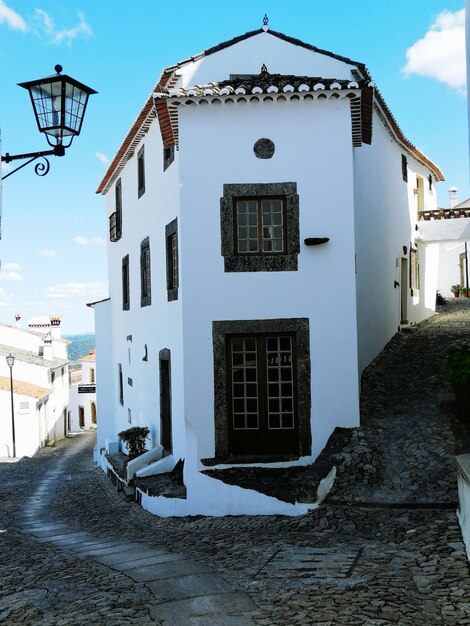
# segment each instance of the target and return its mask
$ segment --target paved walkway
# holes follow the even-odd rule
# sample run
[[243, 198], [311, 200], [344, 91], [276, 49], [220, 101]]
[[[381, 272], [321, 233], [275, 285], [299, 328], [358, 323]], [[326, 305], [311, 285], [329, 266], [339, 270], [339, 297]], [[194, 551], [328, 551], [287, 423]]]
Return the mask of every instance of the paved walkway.
[[[17, 463], [0, 463], [0, 624], [41, 626], [58, 625], [194, 624], [234, 626], [249, 624], [270, 626], [319, 625], [470, 625], [470, 573], [454, 511], [439, 507], [456, 499], [453, 456], [465, 434], [451, 414], [438, 411], [437, 397], [447, 389], [440, 372], [446, 345], [456, 337], [470, 334], [470, 308], [458, 304], [421, 326], [415, 334], [397, 336], [368, 371], [364, 380], [363, 427], [355, 432], [352, 443], [337, 459], [341, 471], [335, 491], [323, 507], [299, 518], [254, 517], [158, 519], [120, 497], [103, 474], [91, 465], [92, 436], [83, 434]], [[392, 508], [339, 505], [344, 500], [396, 503]], [[432, 508], [415, 509], [415, 502], [425, 503]]]

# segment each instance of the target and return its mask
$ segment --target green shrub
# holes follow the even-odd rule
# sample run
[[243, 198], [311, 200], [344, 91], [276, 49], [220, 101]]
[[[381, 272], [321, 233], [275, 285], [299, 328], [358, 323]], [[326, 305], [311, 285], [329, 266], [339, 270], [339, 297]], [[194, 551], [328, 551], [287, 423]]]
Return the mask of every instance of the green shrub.
[[147, 451], [146, 445], [146, 441], [149, 437], [150, 432], [148, 427], [141, 427], [135, 426], [118, 433], [118, 438], [126, 444], [128, 451], [129, 461], [141, 455]]
[[443, 296], [442, 295], [438, 290], [436, 293], [436, 306], [440, 305], [444, 305], [447, 303], [447, 299]]
[[451, 347], [448, 352], [446, 358], [444, 370], [444, 376], [452, 385], [466, 384], [470, 383], [470, 345], [467, 343], [459, 343]]

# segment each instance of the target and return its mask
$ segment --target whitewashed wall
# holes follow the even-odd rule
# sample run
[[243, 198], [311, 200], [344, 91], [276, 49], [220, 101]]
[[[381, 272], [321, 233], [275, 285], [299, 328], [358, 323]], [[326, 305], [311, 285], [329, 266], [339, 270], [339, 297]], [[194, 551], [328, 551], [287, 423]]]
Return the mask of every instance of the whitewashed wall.
[[[24, 456], [33, 456], [45, 443], [45, 436], [44, 438], [46, 414], [43, 408], [39, 408], [39, 402], [34, 398], [20, 394], [14, 394], [15, 441], [16, 445], [16, 455], [19, 459]], [[12, 456], [12, 431], [11, 408], [11, 396], [9, 391], [0, 390], [0, 456]]]
[[[112, 328], [112, 312], [110, 299], [94, 305], [95, 327], [95, 344], [97, 353], [96, 370], [96, 376], [100, 383], [96, 390], [97, 414], [98, 423], [96, 448], [97, 452], [105, 448], [106, 440], [117, 441], [116, 413], [117, 393], [117, 378], [114, 357], [114, 348]], [[99, 460], [97, 455], [94, 460]]]
[[327, 78], [350, 79], [351, 75], [350, 69], [354, 67], [329, 56], [315, 53], [300, 46], [290, 44], [268, 33], [261, 33], [178, 69], [178, 74], [182, 76], [178, 86], [189, 86], [223, 80], [227, 80], [231, 74], [258, 74], [265, 63], [270, 74], [278, 74], [304, 76], [319, 76]]
[[[146, 189], [141, 198], [137, 198], [137, 157], [132, 158], [121, 173], [123, 212], [122, 239], [108, 245], [108, 262], [111, 269], [109, 277], [111, 324], [113, 339], [113, 361], [110, 365], [113, 382], [113, 396], [111, 400], [114, 412], [114, 440], [117, 432], [135, 425], [148, 426], [151, 432], [151, 438], [148, 445], [158, 445], [160, 438], [159, 367], [159, 351], [165, 348], [171, 351], [172, 406], [174, 453], [176, 457], [184, 456], [184, 413], [182, 371], [181, 288], [178, 301], [168, 302], [166, 282], [166, 251], [165, 226], [179, 215], [178, 157], [163, 173], [163, 148], [159, 126], [155, 121], [145, 139], [145, 155]], [[152, 293], [150, 306], [141, 307], [140, 255], [141, 243], [148, 236], [150, 242]], [[130, 283], [130, 311], [122, 311], [122, 291], [121, 274], [122, 258], [129, 253]], [[124, 405], [119, 404], [118, 369], [119, 362], [123, 368]], [[108, 215], [115, 210], [113, 187], [107, 196]], [[148, 360], [143, 362], [146, 344]], [[131, 409], [131, 424], [128, 419], [128, 409]], [[100, 411], [98, 430], [103, 418]], [[98, 363], [101, 356], [97, 345]], [[98, 408], [102, 404], [98, 395]], [[128, 379], [132, 379], [132, 387], [128, 383]], [[136, 156], [140, 146], [135, 151]]]
[[[358, 426], [358, 401], [354, 261], [354, 236], [351, 119], [349, 100], [327, 101], [182, 107], [180, 112], [181, 230], [180, 248], [182, 281], [184, 295], [185, 411], [196, 432], [201, 458], [214, 455], [214, 383], [212, 333], [212, 320], [243, 320], [309, 317], [310, 323], [312, 422], [313, 456], [320, 452], [335, 426]], [[300, 250], [298, 272], [257, 272], [225, 273], [221, 254], [220, 203], [224, 183], [254, 183], [296, 182], [300, 199]], [[261, 137], [271, 138], [276, 147], [274, 158], [267, 160], [256, 159], [252, 146]], [[302, 243], [305, 237], [330, 236], [330, 242], [322, 246], [308, 248]]]
[[[436, 209], [436, 190], [428, 191], [428, 170], [393, 141], [374, 112], [373, 127], [373, 141], [371, 146], [364, 146], [354, 151], [356, 222], [356, 245], [359, 366], [360, 371], [375, 357], [397, 330], [400, 324], [401, 287], [394, 288], [394, 281], [401, 283], [400, 260], [403, 255], [403, 246], [406, 246], [408, 260], [410, 244], [416, 238], [417, 204], [414, 191], [417, 173], [424, 179], [424, 205], [426, 210]], [[421, 287], [419, 296], [412, 297], [408, 288], [408, 319], [412, 324], [421, 321], [433, 313], [436, 287], [437, 273], [428, 272], [424, 289], [425, 265], [436, 266], [438, 251], [436, 245], [426, 250], [420, 245], [419, 256], [421, 275]], [[402, 181], [401, 154], [406, 154], [408, 161], [408, 183]]]
[[[461, 242], [453, 241], [439, 244], [439, 270], [437, 287], [441, 294], [445, 297], [453, 299], [454, 297], [450, 287], [455, 284], [461, 284], [460, 271], [460, 254], [465, 253], [465, 242]], [[469, 257], [470, 257], [470, 240], [467, 244]], [[470, 258], [469, 260], [469, 276], [470, 274]]]

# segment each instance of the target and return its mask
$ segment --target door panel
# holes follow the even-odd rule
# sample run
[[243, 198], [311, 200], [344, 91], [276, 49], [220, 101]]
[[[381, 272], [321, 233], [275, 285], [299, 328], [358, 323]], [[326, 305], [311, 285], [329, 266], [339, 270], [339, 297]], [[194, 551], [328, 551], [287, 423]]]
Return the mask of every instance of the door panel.
[[227, 337], [227, 356], [229, 392], [229, 449], [232, 454], [256, 456], [298, 454], [298, 430], [296, 405], [295, 335], [264, 335]]

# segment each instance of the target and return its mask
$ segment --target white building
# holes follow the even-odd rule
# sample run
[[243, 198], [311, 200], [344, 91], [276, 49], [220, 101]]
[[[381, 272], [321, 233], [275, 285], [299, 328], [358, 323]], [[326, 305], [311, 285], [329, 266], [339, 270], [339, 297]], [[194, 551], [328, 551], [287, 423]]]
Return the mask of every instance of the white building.
[[83, 430], [91, 430], [96, 428], [97, 419], [96, 406], [96, 361], [95, 350], [90, 350], [89, 354], [79, 360], [80, 365], [80, 369], [71, 372], [71, 378], [68, 421], [68, 430], [71, 432], [79, 432]]
[[108, 252], [110, 299], [95, 304], [99, 410], [98, 453], [103, 470], [108, 466], [103, 452], [116, 448], [117, 433], [134, 424], [151, 428], [151, 446], [165, 455], [150, 471], [167, 471], [181, 458], [185, 458], [186, 501], [143, 497], [142, 505], [158, 514], [299, 513], [302, 506], [287, 507], [252, 490], [242, 490], [200, 474], [201, 458], [235, 465], [238, 461], [308, 463], [317, 457], [335, 428], [359, 426], [359, 384], [362, 371], [400, 327], [421, 321], [434, 312], [438, 246], [419, 243], [418, 215], [436, 209], [436, 182], [444, 179], [439, 169], [404, 137], [364, 65], [270, 30], [267, 25], [165, 69], [112, 162], [97, 192], [105, 194], [110, 233]]
[[431, 219], [435, 221], [448, 220], [440, 222], [440, 228], [436, 236], [444, 238], [439, 244], [439, 268], [437, 288], [444, 297], [453, 299], [453, 293], [451, 289], [452, 285], [458, 285], [463, 288], [468, 286], [468, 262], [467, 255], [470, 242], [470, 230], [468, 226], [470, 215], [470, 198], [459, 203], [458, 191], [457, 187], [450, 187], [449, 192], [449, 207], [444, 209], [438, 209], [434, 215], [427, 215], [425, 219]]
[[66, 423], [69, 392], [67, 346], [69, 342], [60, 338], [60, 317], [31, 319], [27, 328], [20, 327], [20, 316], [16, 315], [16, 325], [0, 324], [0, 456], [13, 456], [13, 432], [11, 400], [10, 369], [5, 358], [11, 354], [16, 358], [11, 372], [13, 379], [13, 411], [16, 451], [16, 457], [33, 455], [39, 448], [47, 444], [52, 444], [66, 435]]

